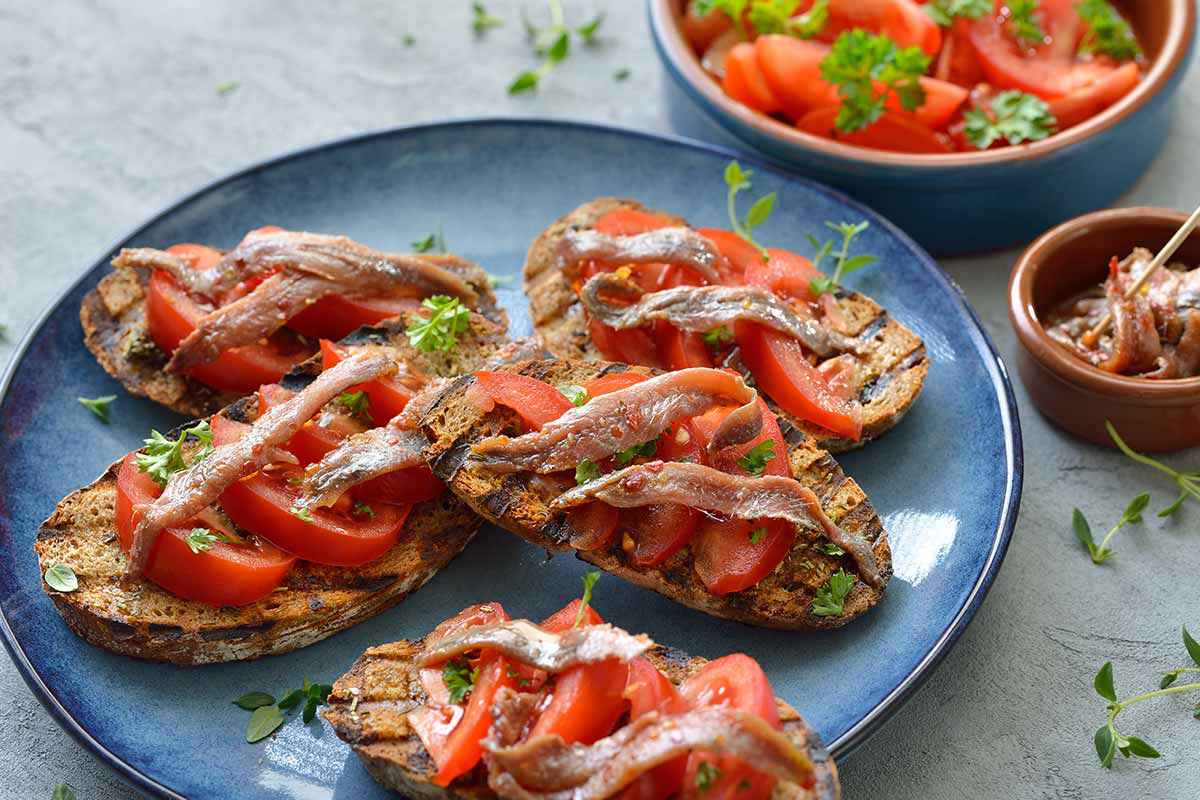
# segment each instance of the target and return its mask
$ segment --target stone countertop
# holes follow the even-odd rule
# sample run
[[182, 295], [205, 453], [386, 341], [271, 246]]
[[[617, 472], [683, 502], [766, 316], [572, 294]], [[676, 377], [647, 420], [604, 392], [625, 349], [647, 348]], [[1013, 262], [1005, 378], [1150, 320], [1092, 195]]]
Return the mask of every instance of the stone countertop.
[[[9, 330], [0, 357], [3, 361], [42, 308], [114, 239], [174, 199], [225, 173], [278, 153], [361, 131], [446, 118], [488, 115], [547, 116], [614, 123], [653, 131], [672, 130], [661, 100], [666, 78], [654, 54], [641, 0], [566, 2], [569, 18], [583, 22], [599, 7], [608, 11], [597, 45], [572, 52], [536, 94], [509, 97], [504, 90], [511, 77], [536, 63], [521, 33], [516, 0], [491, 0], [486, 5], [508, 23], [478, 39], [471, 33], [469, 0], [262, 1], [17, 0], [0, 8], [0, 317]], [[1182, 698], [1137, 706], [1121, 718], [1128, 731], [1143, 733], [1165, 753], [1158, 761], [1122, 761], [1110, 773], [1097, 766], [1090, 739], [1105, 713], [1090, 684], [1099, 665], [1112, 658], [1122, 689], [1156, 685], [1160, 672], [1182, 663], [1181, 624], [1200, 632], [1197, 590], [1199, 508], [1190, 507], [1168, 524], [1154, 517], [1120, 535], [1117, 558], [1103, 569], [1092, 566], [1070, 534], [1070, 508], [1080, 506], [1097, 527], [1116, 518], [1136, 491], [1152, 489], [1154, 509], [1168, 501], [1171, 486], [1112, 452], [1081, 444], [1051, 427], [1034, 411], [1018, 382], [1026, 461], [1025, 501], [1007, 561], [973, 624], [925, 687], [842, 766], [847, 799], [938, 800], [981, 798], [1089, 800], [1104, 797], [1184, 800], [1200, 793], [1199, 727]], [[134, 792], [58, 728], [32, 696], [7, 658], [0, 662], [0, 800], [49, 797], [54, 784], [66, 780], [81, 800], [130, 797]], [[1123, 203], [1191, 208], [1197, 201], [1195, 155], [1200, 144], [1200, 88], [1193, 73], [1186, 78], [1171, 142]], [[1005, 287], [1015, 251], [944, 261], [945, 270], [963, 287], [1004, 357], [1011, 360], [1016, 344], [1006, 316]], [[1195, 451], [1170, 460], [1196, 466]], [[222, 95], [216, 87], [231, 80], [238, 88]], [[631, 70], [626, 81], [613, 80], [618, 69]]]

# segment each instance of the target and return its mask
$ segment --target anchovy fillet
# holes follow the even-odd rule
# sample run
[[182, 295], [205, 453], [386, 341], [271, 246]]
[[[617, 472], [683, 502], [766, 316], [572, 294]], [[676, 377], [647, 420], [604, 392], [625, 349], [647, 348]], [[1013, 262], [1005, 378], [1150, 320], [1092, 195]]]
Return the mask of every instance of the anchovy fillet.
[[526, 620], [514, 620], [494, 624], [471, 626], [438, 642], [426, 650], [417, 661], [422, 666], [442, 663], [465, 653], [482, 648], [496, 650], [525, 664], [554, 673], [579, 665], [615, 659], [625, 662], [637, 657], [655, 645], [644, 634], [634, 635], [608, 624], [592, 625], [572, 629], [562, 634], [551, 633]]
[[670, 227], [630, 236], [609, 236], [590, 229], [570, 230], [564, 233], [558, 242], [557, 255], [561, 267], [568, 268], [586, 261], [593, 261], [612, 266], [636, 263], [666, 263], [689, 267], [712, 283], [721, 283], [721, 273], [730, 271], [728, 262], [712, 242], [691, 228], [683, 227]]

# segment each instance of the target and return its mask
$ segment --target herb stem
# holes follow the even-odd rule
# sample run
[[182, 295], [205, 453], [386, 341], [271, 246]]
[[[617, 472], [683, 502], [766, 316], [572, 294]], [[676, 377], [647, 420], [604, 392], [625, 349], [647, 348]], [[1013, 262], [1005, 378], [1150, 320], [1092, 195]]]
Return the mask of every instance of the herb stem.
[[1123, 517], [1107, 534], [1102, 540], [1099, 546], [1098, 550], [1102, 552], [1106, 549], [1109, 543], [1118, 532], [1122, 529], [1127, 520]]
[[549, 7], [551, 15], [553, 29], [562, 29], [564, 26], [564, 14], [561, 0], [549, 0]]

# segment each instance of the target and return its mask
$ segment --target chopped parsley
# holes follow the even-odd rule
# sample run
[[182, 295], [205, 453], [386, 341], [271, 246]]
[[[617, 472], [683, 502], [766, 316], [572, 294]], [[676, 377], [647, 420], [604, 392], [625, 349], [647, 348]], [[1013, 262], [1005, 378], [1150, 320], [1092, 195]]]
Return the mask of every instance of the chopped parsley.
[[775, 442], [771, 439], [767, 439], [755, 446], [743, 456], [737, 460], [737, 465], [752, 476], [760, 476], [764, 473], [767, 463], [775, 458]]
[[782, 34], [804, 39], [811, 39], [824, 31], [829, 23], [829, 0], [817, 0], [808, 11], [799, 15], [794, 15], [800, 4], [800, 0], [754, 0], [748, 15], [749, 20], [758, 34]]
[[[208, 422], [204, 420], [184, 429], [176, 440], [168, 439], [156, 430], [152, 430], [150, 438], [145, 440], [144, 452], [137, 453], [136, 463], [139, 470], [148, 475], [158, 483], [165, 486], [172, 475], [204, 459], [212, 450], [213, 435]], [[202, 446], [193, 457], [190, 464], [185, 463], [182, 452], [183, 444], [190, 435], [201, 442]]]
[[588, 572], [584, 575], [582, 580], [583, 586], [583, 592], [580, 604], [574, 621], [572, 627], [580, 627], [586, 611], [592, 599], [594, 586], [599, 579], [601, 572], [594, 570]]
[[855, 577], [840, 569], [831, 576], [828, 582], [817, 590], [812, 606], [813, 613], [817, 616], [837, 616], [842, 614], [844, 610], [844, 601], [855, 583]]
[[56, 591], [66, 593], [72, 592], [78, 589], [78, 579], [72, 568], [68, 565], [63, 563], [57, 563], [48, 568], [43, 575], [46, 584]]
[[922, 6], [926, 13], [938, 24], [942, 26], [949, 26], [953, 24], [955, 18], [962, 18], [977, 20], [992, 12], [994, 8], [994, 0], [934, 0]]
[[1046, 102], [1034, 95], [1011, 90], [1000, 93], [985, 107], [977, 107], [964, 113], [965, 135], [972, 144], [981, 150], [985, 150], [1001, 139], [1014, 146], [1027, 141], [1039, 141], [1051, 135], [1058, 124]]
[[709, 348], [716, 350], [721, 348], [733, 340], [734, 336], [731, 330], [726, 326], [720, 326], [702, 334], [702, 339]]
[[220, 533], [214, 532], [206, 528], [193, 528], [185, 538], [185, 542], [191, 551], [195, 554], [207, 551], [218, 541], [228, 541], [228, 537]]
[[828, 541], [817, 545], [817, 550], [826, 555], [837, 557], [844, 555], [845, 553], [844, 549], [833, 543]]
[[470, 312], [458, 299], [443, 295], [436, 295], [422, 301], [422, 307], [431, 310], [432, 314], [428, 317], [416, 319], [409, 324], [407, 331], [410, 343], [419, 350], [426, 352], [440, 351], [449, 351], [457, 345], [458, 336], [469, 328]]
[[757, 544], [761, 542], [766, 535], [767, 531], [766, 526], [761, 526], [752, 529], [749, 534], [749, 540], [751, 544]]
[[594, 462], [589, 459], [585, 459], [576, 466], [575, 477], [578, 486], [597, 479], [602, 475], [599, 466]]
[[707, 761], [701, 761], [698, 766], [695, 781], [697, 789], [701, 792], [706, 792], [711, 789], [722, 776], [721, 770], [711, 762]]
[[822, 78], [836, 86], [842, 101], [835, 123], [838, 130], [849, 132], [861, 130], [875, 122], [884, 113], [888, 97], [894, 94], [904, 109], [912, 111], [925, 104], [926, 96], [920, 80], [930, 65], [930, 57], [917, 46], [901, 48], [887, 36], [875, 35], [859, 28], [841, 34], [820, 66]]
[[653, 457], [657, 451], [657, 437], [656, 439], [632, 446], [615, 454], [616, 461], [622, 466], [627, 465], [639, 457]]
[[93, 398], [78, 397], [78, 402], [90, 411], [101, 421], [105, 424], [109, 424], [110, 420], [109, 415], [109, 408], [112, 402], [116, 399], [116, 395], [109, 395]]
[[309, 509], [301, 507], [292, 507], [289, 512], [306, 523], [314, 523], [315, 519]]
[[752, 231], [767, 220], [772, 212], [777, 196], [775, 192], [762, 196], [755, 200], [748, 211], [744, 221], [737, 215], [736, 202], [737, 195], [743, 190], [751, 188], [750, 178], [754, 172], [742, 168], [735, 159], [729, 162], [724, 171], [724, 179], [727, 189], [727, 210], [733, 231], [744, 240], [757, 248], [766, 262], [769, 257], [765, 249], [754, 240]]
[[578, 385], [566, 385], [559, 387], [560, 393], [564, 395], [575, 407], [583, 406], [589, 399], [587, 390], [583, 387]]
[[449, 691], [449, 701], [453, 704], [458, 704], [472, 691], [479, 675], [478, 669], [472, 670], [466, 662], [461, 660], [448, 661], [443, 667], [442, 674], [443, 683]]
[[220, 96], [225, 96], [230, 94], [238, 89], [240, 85], [240, 82], [235, 80], [231, 80], [220, 83], [216, 87], [216, 93]]
[[375, 512], [371, 506], [361, 501], [356, 501], [352, 512], [353, 516], [371, 519], [375, 517]]
[[1077, 5], [1078, 12], [1087, 24], [1088, 29], [1079, 46], [1079, 53], [1084, 54], [1103, 54], [1119, 61], [1139, 59], [1142, 55], [1142, 50], [1129, 24], [1108, 0], [1081, 0]]
[[1042, 43], [1046, 38], [1046, 34], [1035, 14], [1038, 8], [1038, 0], [1008, 0], [1007, 5], [1009, 12], [1008, 26], [1013, 35], [1021, 43], [1032, 46]]
[[364, 390], [360, 390], [353, 392], [344, 392], [336, 398], [336, 402], [348, 410], [352, 415], [361, 419], [369, 423], [373, 421], [370, 411], [370, 399]]
[[436, 232], [431, 233], [420, 239], [414, 240], [411, 244], [412, 249], [416, 252], [421, 253], [425, 253], [434, 251], [443, 253], [447, 250], [440, 225]]
[[491, 28], [502, 26], [504, 23], [503, 19], [489, 13], [484, 5], [480, 2], [472, 2], [472, 22], [471, 27], [477, 35], [481, 35]]
[[[863, 220], [858, 223], [840, 222], [842, 223], [825, 222], [826, 227], [842, 236], [840, 249], [837, 254], [835, 270], [832, 276], [823, 275], [813, 279], [810, 283], [810, 290], [817, 295], [832, 292], [838, 287], [845, 276], [865, 267], [877, 263], [878, 257], [871, 255], [862, 255], [850, 256], [849, 252], [852, 244], [857, 237], [868, 229], [870, 222]], [[834, 240], [828, 240], [822, 244], [812, 234], [807, 238], [816, 251], [813, 263], [819, 269], [824, 259], [830, 255], [835, 245]]]
[[613, 73], [613, 80], [617, 82], [623, 82], [629, 79], [632, 73], [629, 68], [620, 68]]

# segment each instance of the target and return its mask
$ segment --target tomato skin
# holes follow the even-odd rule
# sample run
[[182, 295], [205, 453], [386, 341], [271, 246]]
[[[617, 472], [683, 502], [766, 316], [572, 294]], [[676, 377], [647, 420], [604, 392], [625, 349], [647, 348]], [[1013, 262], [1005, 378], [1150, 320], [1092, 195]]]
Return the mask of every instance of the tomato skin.
[[741, 283], [748, 268], [753, 264], [763, 262], [763, 255], [757, 248], [735, 233], [727, 230], [710, 228], [702, 228], [697, 231], [713, 243], [721, 253], [729, 262], [734, 273], [731, 277], [736, 279], [725, 283]]
[[516, 373], [480, 371], [473, 374], [477, 384], [495, 403], [514, 409], [532, 430], [539, 430], [547, 423], [557, 419], [574, 406], [558, 389], [538, 379]]
[[[166, 529], [160, 532], [151, 551], [145, 573], [147, 578], [176, 596], [218, 607], [248, 605], [268, 595], [282, 582], [296, 559], [267, 542], [256, 542], [251, 546], [240, 546], [217, 541], [209, 550], [193, 553], [185, 541], [193, 526], [211, 527], [208, 523], [197, 521], [196, 525], [187, 524]], [[138, 517], [133, 507], [149, 503], [162, 492], [161, 487], [136, 467], [136, 453], [129, 453], [123, 461], [118, 472], [114, 514], [119, 543], [123, 551], [129, 552]]]
[[785, 335], [755, 323], [738, 322], [735, 333], [744, 361], [753, 374], [761, 390], [788, 413], [826, 428], [853, 441], [860, 440], [862, 427], [861, 406], [838, 397], [830, 388], [824, 376], [807, 361], [799, 343]]
[[601, 501], [593, 501], [566, 511], [566, 522], [576, 533], [572, 536], [571, 544], [575, 549], [583, 551], [594, 551], [604, 549], [611, 543], [616, 532], [620, 518], [620, 513], [618, 509]]
[[[670, 715], [684, 713], [690, 709], [690, 705], [682, 696], [674, 685], [646, 658], [638, 657], [629, 663], [625, 697], [630, 703], [629, 717], [632, 722], [650, 711], [658, 711]], [[664, 800], [679, 792], [688, 763], [688, 756], [684, 755], [665, 763], [640, 776], [617, 796], [622, 800]]]
[[338, 293], [320, 299], [289, 320], [288, 327], [305, 336], [315, 339], [339, 340], [361, 327], [375, 325], [382, 321], [419, 308], [421, 299], [414, 297], [372, 298], [348, 298]]
[[811, 287], [812, 280], [822, 276], [809, 259], [781, 248], [768, 248], [769, 260], [764, 262], [760, 259], [746, 266], [745, 281], [748, 285], [762, 286], [777, 294], [796, 299], [815, 300]]
[[609, 373], [586, 382], [584, 386], [589, 398], [596, 397], [648, 380], [648, 376], [636, 372], [626, 371]]
[[[626, 557], [631, 564], [640, 568], [652, 567], [662, 563], [685, 545], [692, 538], [701, 515], [695, 509], [679, 504], [657, 504], [652, 506], [621, 510], [621, 526], [630, 533], [634, 546], [631, 551], [626, 551]], [[684, 420], [672, 427], [660, 437], [656, 456], [665, 461], [689, 460], [701, 464], [706, 463], [706, 455], [701, 444], [701, 437], [690, 420]]]
[[450, 734], [446, 737], [444, 761], [435, 760], [439, 768], [432, 781], [443, 788], [474, 767], [482, 757], [482, 749], [479, 743], [486, 736], [492, 722], [491, 708], [496, 695], [502, 687], [514, 688], [518, 679], [510, 673], [508, 660], [496, 653], [485, 651], [478, 664], [479, 676], [468, 700], [461, 719]]
[[369, 504], [385, 503], [403, 506], [411, 505], [436, 499], [442, 496], [446, 490], [445, 484], [435, 476], [427, 465], [419, 465], [399, 471], [382, 475], [354, 487], [349, 491], [355, 499]]
[[629, 208], [618, 208], [605, 214], [596, 220], [591, 227], [599, 233], [610, 236], [630, 236], [680, 224], [678, 220], [666, 214]]
[[733, 28], [733, 23], [725, 13], [713, 11], [703, 15], [699, 14], [696, 9], [697, 2], [693, 0], [688, 3], [682, 23], [682, 29], [685, 36], [695, 49], [700, 52], [705, 51], [720, 35]]
[[660, 348], [668, 368], [674, 370], [696, 367], [713, 367], [713, 359], [701, 333], [678, 329], [664, 321], [656, 324], [655, 329]]
[[769, 114], [782, 110], [782, 104], [771, 90], [759, 66], [754, 45], [749, 42], [742, 42], [735, 45], [727, 54], [725, 62], [726, 70], [722, 86], [727, 95], [749, 107], [758, 111]]
[[864, 129], [848, 133], [838, 130], [835, 125], [838, 109], [833, 106], [811, 111], [797, 122], [797, 128], [807, 133], [858, 147], [896, 152], [924, 154], [942, 154], [952, 152], [948, 139], [903, 115], [886, 111], [875, 123]]
[[941, 46], [942, 36], [940, 26], [912, 0], [831, 0], [829, 6], [830, 16], [835, 24], [844, 28], [864, 28], [876, 33], [885, 35], [901, 47], [917, 46], [929, 55], [936, 55]]
[[829, 46], [816, 41], [807, 41], [780, 34], [759, 36], [755, 43], [756, 54], [760, 68], [768, 86], [779, 102], [785, 114], [793, 119], [799, 119], [812, 109], [838, 105], [841, 99], [836, 88], [821, 77], [820, 64], [829, 53]]
[[604, 358], [616, 362], [661, 368], [663, 365], [658, 355], [655, 343], [647, 328], [634, 328], [619, 330], [608, 326], [600, 322], [593, 317], [588, 318], [588, 330], [592, 340]]
[[[326, 509], [316, 509], [311, 512], [312, 522], [305, 521], [291, 512], [299, 498], [299, 492], [280, 476], [257, 472], [231, 485], [221, 496], [221, 506], [236, 524], [267, 539], [277, 546], [311, 562], [341, 566], [356, 566], [370, 562], [387, 552], [398, 538], [411, 507], [386, 505], [373, 509], [374, 517], [359, 521]], [[250, 428], [219, 415], [212, 420], [214, 443], [218, 445], [236, 441]]]
[[[346, 392], [364, 391], [369, 399], [372, 419], [378, 424], [383, 424], [400, 414], [415, 393], [413, 389], [392, 378], [378, 378], [348, 388]], [[342, 347], [326, 339], [321, 339], [320, 344], [323, 370], [328, 370], [345, 358], [346, 354]]]
[[1058, 122], [1060, 131], [1078, 124], [1099, 114], [1120, 100], [1137, 86], [1141, 79], [1141, 71], [1137, 64], [1130, 62], [1116, 69], [1110, 74], [1099, 79], [1087, 86], [1058, 99], [1049, 101], [1050, 111]]
[[[348, 436], [362, 431], [362, 426], [339, 416], [327, 427], [320, 426], [313, 420], [303, 426], [283, 447], [296, 456], [301, 465], [307, 465], [321, 460], [326, 454], [334, 449]], [[265, 384], [258, 389], [260, 415], [292, 398], [294, 393], [277, 384]]]
[[[542, 629], [554, 633], [564, 633], [574, 627], [579, 608], [582, 603], [581, 599], [575, 598], [564, 607], [547, 618], [539, 625]], [[604, 620], [590, 603], [585, 609], [581, 622], [581, 626], [604, 624]]]

